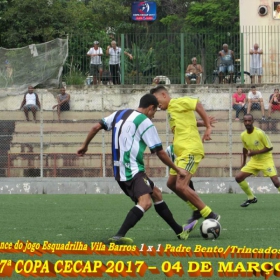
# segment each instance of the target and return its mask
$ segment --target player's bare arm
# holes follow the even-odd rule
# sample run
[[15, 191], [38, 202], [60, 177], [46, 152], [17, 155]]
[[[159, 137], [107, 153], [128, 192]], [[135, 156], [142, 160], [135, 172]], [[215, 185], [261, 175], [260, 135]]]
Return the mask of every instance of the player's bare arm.
[[248, 150], [247, 149], [243, 147], [243, 151], [242, 166], [240, 167], [244, 167], [245, 166], [248, 153]]
[[92, 128], [88, 134], [86, 139], [81, 147], [78, 149], [77, 154], [78, 156], [82, 156], [87, 152], [88, 148], [88, 146], [91, 141], [95, 136], [102, 128], [102, 125], [99, 123], [95, 123]]
[[205, 110], [200, 102], [198, 102], [196, 106], [196, 107], [195, 111], [199, 114], [203, 121], [205, 125], [206, 129], [206, 131], [204, 133], [202, 140], [203, 142], [206, 141], [212, 140], [210, 135], [212, 130], [209, 118]]
[[272, 147], [270, 148], [264, 147], [266, 148], [264, 148], [261, 150], [254, 150], [248, 151], [248, 156], [254, 156], [260, 154], [266, 153], [272, 150], [273, 149]]
[[[211, 116], [208, 116], [210, 123], [211, 127], [215, 127], [214, 124], [218, 122], [215, 117]], [[203, 120], [198, 120], [197, 123], [197, 127], [205, 127], [205, 124]]]
[[167, 153], [163, 150], [159, 150], [161, 151], [157, 151], [156, 153], [158, 157], [164, 164], [173, 169], [182, 177], [184, 177], [188, 174], [186, 170], [179, 168], [175, 165], [169, 157]]

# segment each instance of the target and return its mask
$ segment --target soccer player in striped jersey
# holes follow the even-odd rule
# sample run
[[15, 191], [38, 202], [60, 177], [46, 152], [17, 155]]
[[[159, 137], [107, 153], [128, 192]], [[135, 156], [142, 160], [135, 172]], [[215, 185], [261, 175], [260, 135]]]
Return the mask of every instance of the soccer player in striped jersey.
[[119, 185], [126, 195], [130, 197], [136, 204], [128, 213], [119, 231], [108, 241], [123, 244], [132, 244], [133, 240], [125, 236], [128, 231], [137, 224], [144, 214], [152, 206], [151, 197], [156, 211], [173, 230], [176, 234], [178, 238], [186, 240], [197, 223], [197, 219], [190, 224], [182, 226], [175, 221], [172, 214], [167, 205], [163, 200], [161, 192], [147, 176], [145, 170], [143, 158], [144, 152], [147, 146], [150, 148], [151, 153], [155, 153], [163, 163], [172, 168], [183, 178], [187, 175], [187, 172], [176, 167], [162, 148], [162, 144], [155, 127], [151, 121], [157, 111], [158, 103], [157, 99], [152, 94], [146, 94], [140, 100], [139, 108], [136, 110], [127, 109], [118, 111], [103, 119], [98, 123], [93, 126], [81, 148], [77, 152], [78, 156], [83, 156], [86, 152], [91, 141], [100, 130], [104, 129], [108, 131], [112, 130], [112, 151], [114, 176]]
[[[253, 203], [257, 203], [257, 199], [254, 195], [247, 182], [245, 179], [253, 174], [257, 175], [259, 171], [263, 172], [264, 176], [270, 177], [271, 180], [276, 188], [280, 191], [280, 183], [277, 175], [277, 171], [275, 167], [272, 152], [273, 147], [269, 138], [264, 131], [258, 128], [253, 126], [254, 120], [253, 116], [250, 114], [245, 114], [243, 120], [246, 130], [241, 133], [241, 138], [243, 145], [243, 153], [242, 168], [236, 176], [235, 179], [247, 196], [247, 200], [239, 206], [246, 207]], [[247, 155], [250, 159], [246, 165]]]
[[168, 112], [168, 119], [170, 128], [174, 135], [174, 139], [173, 143], [175, 156], [176, 154], [175, 164], [179, 169], [187, 171], [188, 175], [183, 178], [177, 176], [177, 172], [171, 168], [170, 175], [167, 182], [167, 186], [190, 206], [192, 210], [197, 212], [206, 219], [211, 218], [219, 220], [221, 216], [213, 212], [199, 197], [194, 190], [188, 187], [192, 176], [196, 171], [200, 162], [204, 156], [204, 148], [197, 127], [197, 123], [194, 111], [196, 111], [200, 116], [205, 124], [206, 130], [203, 137], [203, 141], [207, 140], [211, 140], [211, 126], [210, 121], [202, 105], [197, 98], [191, 97], [171, 98], [167, 90], [164, 86], [159, 86], [150, 90], [151, 94], [155, 95], [159, 103], [159, 108]]

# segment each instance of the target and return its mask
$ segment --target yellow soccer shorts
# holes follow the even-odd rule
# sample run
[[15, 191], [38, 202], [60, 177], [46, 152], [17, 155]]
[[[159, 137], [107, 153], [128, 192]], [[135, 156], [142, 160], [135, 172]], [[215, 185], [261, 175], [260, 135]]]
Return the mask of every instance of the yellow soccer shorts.
[[261, 171], [262, 171], [264, 176], [267, 177], [272, 177], [276, 175], [277, 175], [277, 171], [275, 167], [274, 162], [273, 160], [265, 160], [261, 162], [258, 162], [250, 160], [249, 161], [241, 170], [243, 172], [249, 173], [255, 175], [256, 175]]
[[[203, 157], [203, 155], [199, 154], [190, 154], [186, 155], [183, 155], [179, 157], [176, 158], [174, 164], [178, 167], [186, 170], [193, 175], [196, 171], [199, 165], [199, 164]], [[172, 169], [170, 169], [170, 175], [177, 175], [176, 171]]]

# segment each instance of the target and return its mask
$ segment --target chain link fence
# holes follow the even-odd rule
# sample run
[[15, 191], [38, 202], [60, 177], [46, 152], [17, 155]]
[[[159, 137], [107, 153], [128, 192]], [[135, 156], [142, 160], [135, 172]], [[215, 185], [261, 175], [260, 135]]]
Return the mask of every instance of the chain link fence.
[[[102, 105], [99, 110], [93, 111], [86, 111], [76, 110], [74, 104], [71, 111], [61, 113], [62, 121], [58, 122], [56, 112], [46, 108], [47, 99], [43, 97], [46, 91], [41, 91], [39, 95], [43, 110], [37, 113], [37, 122], [28, 122], [24, 120], [24, 113], [20, 111], [0, 111], [2, 118], [0, 125], [0, 177], [112, 177], [111, 142], [111, 132], [99, 131], [90, 145], [87, 154], [83, 157], [77, 157], [76, 152], [85, 139], [93, 124], [111, 113], [108, 109], [112, 105], [109, 97], [110, 87], [101, 86], [97, 88], [92, 87], [87, 94], [94, 96], [94, 102]], [[211, 141], [204, 143], [205, 155], [195, 176], [202, 177], [232, 177], [241, 166], [242, 150], [242, 145], [239, 134], [245, 129], [242, 121], [244, 112], [239, 113], [239, 120], [235, 120], [235, 112], [232, 108], [232, 94], [236, 91], [235, 87], [220, 85], [215, 87], [179, 86], [170, 89], [174, 97], [190, 95], [199, 97], [208, 114], [215, 117], [218, 122], [214, 124]], [[262, 120], [262, 115], [260, 111], [252, 111], [255, 118], [255, 126], [259, 127], [267, 133], [274, 145], [274, 153], [276, 164], [279, 158], [279, 124], [280, 114], [276, 111], [271, 113], [271, 119], [267, 118], [269, 96], [273, 93], [273, 86], [265, 86], [260, 89], [263, 95], [265, 108], [266, 120]], [[172, 137], [166, 117], [166, 112], [158, 111], [153, 120], [165, 149], [172, 141]], [[144, 157], [147, 173], [152, 177], [163, 177], [168, 174], [168, 170], [155, 155], [151, 155], [147, 149]], [[122, 102], [121, 109], [128, 107], [129, 100], [135, 99], [135, 105], [139, 100], [138, 96], [132, 96], [136, 88], [120, 88]], [[66, 90], [76, 102], [80, 98], [78, 93], [72, 89]], [[243, 89], [247, 96], [250, 86]], [[199, 131], [203, 134], [205, 128], [201, 127]], [[119, 99], [120, 95], [112, 98]]]

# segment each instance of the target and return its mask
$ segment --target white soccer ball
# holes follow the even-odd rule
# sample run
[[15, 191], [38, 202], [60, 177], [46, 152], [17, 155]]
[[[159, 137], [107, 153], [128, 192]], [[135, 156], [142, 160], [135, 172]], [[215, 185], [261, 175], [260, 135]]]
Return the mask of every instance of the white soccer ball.
[[221, 226], [220, 224], [217, 220], [213, 219], [207, 219], [203, 221], [200, 227], [200, 231], [203, 238], [208, 239], [216, 239], [219, 237], [221, 230]]

